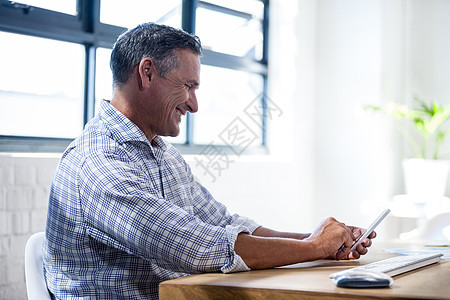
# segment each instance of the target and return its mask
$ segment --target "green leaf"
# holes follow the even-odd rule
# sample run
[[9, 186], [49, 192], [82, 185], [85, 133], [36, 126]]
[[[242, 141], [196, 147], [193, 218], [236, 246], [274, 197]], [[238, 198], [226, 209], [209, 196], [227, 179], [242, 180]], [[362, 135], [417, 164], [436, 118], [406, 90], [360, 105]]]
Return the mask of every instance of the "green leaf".
[[416, 109], [411, 109], [404, 105], [394, 102], [384, 106], [377, 106], [369, 105], [363, 106], [363, 110], [368, 110], [382, 112], [393, 117], [396, 120], [411, 120], [413, 127], [421, 137], [416, 142], [417, 136], [411, 135], [406, 128], [405, 126], [401, 133], [405, 136], [407, 141], [416, 152], [418, 157], [426, 158], [427, 151], [437, 160], [440, 147], [441, 147], [446, 136], [450, 135], [450, 128], [443, 128], [444, 124], [450, 119], [450, 106], [440, 106], [437, 102], [433, 101], [428, 105], [422, 100], [415, 96], [414, 99], [417, 104]]

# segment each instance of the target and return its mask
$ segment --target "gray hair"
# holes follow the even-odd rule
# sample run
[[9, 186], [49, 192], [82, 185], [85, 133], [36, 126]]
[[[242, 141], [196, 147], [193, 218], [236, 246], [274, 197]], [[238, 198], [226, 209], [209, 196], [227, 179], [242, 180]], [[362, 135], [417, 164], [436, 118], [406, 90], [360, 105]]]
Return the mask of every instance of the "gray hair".
[[114, 85], [122, 85], [127, 82], [133, 70], [145, 57], [151, 57], [160, 76], [166, 77], [169, 72], [179, 67], [180, 62], [174, 50], [179, 49], [188, 49], [201, 56], [202, 50], [200, 39], [197, 36], [189, 34], [182, 30], [154, 23], [145, 23], [127, 31], [120, 35], [115, 43], [111, 54], [110, 65], [112, 72]]

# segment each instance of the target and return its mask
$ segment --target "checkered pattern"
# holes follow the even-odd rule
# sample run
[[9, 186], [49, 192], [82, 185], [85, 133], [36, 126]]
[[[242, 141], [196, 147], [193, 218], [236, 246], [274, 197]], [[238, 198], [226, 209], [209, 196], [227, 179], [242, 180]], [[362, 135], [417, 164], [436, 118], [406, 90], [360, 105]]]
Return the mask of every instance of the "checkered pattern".
[[240, 232], [252, 232], [259, 226], [253, 220], [236, 215], [230, 215], [225, 207], [214, 199], [206, 189], [195, 181], [188, 165], [174, 147], [157, 137], [150, 143], [140, 129], [107, 102], [103, 100], [100, 112], [87, 126], [82, 135], [71, 144], [63, 155], [54, 177], [50, 195], [44, 254], [45, 275], [48, 287], [57, 298], [66, 299], [88, 298], [105, 299], [146, 299], [158, 297], [158, 284], [163, 281], [195, 273], [221, 271], [225, 273], [248, 270], [244, 262], [234, 251], [234, 242]]

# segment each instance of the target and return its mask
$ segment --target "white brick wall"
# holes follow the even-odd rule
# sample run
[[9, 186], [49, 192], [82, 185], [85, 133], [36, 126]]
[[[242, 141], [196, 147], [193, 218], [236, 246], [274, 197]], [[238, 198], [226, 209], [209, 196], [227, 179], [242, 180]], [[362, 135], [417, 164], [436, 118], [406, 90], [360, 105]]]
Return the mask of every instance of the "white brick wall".
[[24, 252], [26, 241], [33, 233], [45, 230], [45, 225], [49, 190], [54, 171], [59, 160], [59, 156], [51, 157], [23, 157], [7, 155], [0, 155], [0, 299], [27, 299], [24, 270]]

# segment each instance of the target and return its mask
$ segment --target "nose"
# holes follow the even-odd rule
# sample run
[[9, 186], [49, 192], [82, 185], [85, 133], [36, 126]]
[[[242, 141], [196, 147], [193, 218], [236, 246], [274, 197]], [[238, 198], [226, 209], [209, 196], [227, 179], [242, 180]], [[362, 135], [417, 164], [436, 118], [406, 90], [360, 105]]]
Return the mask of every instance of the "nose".
[[194, 91], [190, 93], [189, 92], [189, 97], [186, 103], [186, 104], [188, 107], [188, 111], [191, 113], [196, 113], [198, 110], [198, 104], [197, 99], [195, 93], [195, 91]]

